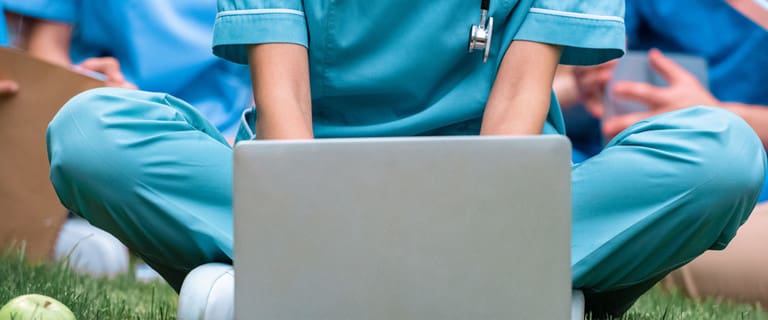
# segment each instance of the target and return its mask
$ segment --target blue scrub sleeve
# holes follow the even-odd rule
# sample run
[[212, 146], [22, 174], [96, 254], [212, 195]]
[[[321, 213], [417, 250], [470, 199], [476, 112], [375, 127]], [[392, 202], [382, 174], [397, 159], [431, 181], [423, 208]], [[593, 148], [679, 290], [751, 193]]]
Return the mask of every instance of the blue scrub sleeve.
[[627, 42], [629, 47], [633, 44], [637, 44], [639, 41], [639, 28], [642, 23], [643, 19], [642, 11], [641, 10], [642, 2], [640, 1], [626, 0], [626, 15], [625, 13], [626, 24]]
[[5, 46], [7, 46], [8, 42], [8, 37], [6, 27], [5, 17], [2, 13], [3, 5], [2, 0], [0, 0], [0, 47]]
[[22, 1], [5, 1], [4, 5], [6, 10], [26, 16], [42, 19], [74, 24], [77, 20], [77, 9], [79, 5], [79, 0], [24, 0]]
[[307, 24], [302, 0], [218, 0], [218, 11], [214, 28], [213, 51], [215, 55], [236, 63], [247, 64], [247, 45], [271, 43], [292, 43], [308, 47], [308, 37]]
[[536, 0], [527, 15], [521, 27], [513, 39], [560, 45], [564, 47], [561, 63], [572, 65], [592, 65], [602, 63], [622, 56], [626, 47], [624, 16], [625, 6], [623, 1], [585, 0]]

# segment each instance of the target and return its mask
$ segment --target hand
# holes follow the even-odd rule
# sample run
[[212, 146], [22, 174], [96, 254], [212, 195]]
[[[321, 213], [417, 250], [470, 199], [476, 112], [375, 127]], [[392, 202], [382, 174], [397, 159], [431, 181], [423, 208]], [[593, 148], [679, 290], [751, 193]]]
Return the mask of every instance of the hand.
[[567, 65], [559, 65], [557, 68], [552, 86], [562, 109], [565, 110], [581, 103], [581, 99], [574, 73], [574, 67]]
[[138, 89], [135, 85], [126, 81], [121, 71], [119, 61], [112, 57], [97, 57], [95, 58], [89, 58], [76, 67], [96, 72], [105, 75], [106, 77], [105, 81], [108, 86], [132, 89]]
[[669, 87], [659, 87], [645, 83], [621, 81], [616, 83], [613, 88], [613, 94], [619, 98], [636, 101], [648, 106], [651, 111], [662, 112], [675, 110], [697, 105], [717, 106], [719, 102], [698, 80], [695, 76], [665, 56], [658, 49], [654, 49], [649, 52], [649, 61], [652, 68], [657, 72], [669, 83]]
[[604, 108], [603, 99], [605, 95], [606, 88], [608, 83], [612, 77], [613, 72], [618, 61], [614, 60], [597, 66], [579, 67], [574, 67], [574, 74], [578, 90], [585, 108], [588, 111], [596, 118], [602, 118]]
[[720, 102], [701, 84], [695, 76], [665, 56], [658, 49], [654, 49], [649, 52], [649, 61], [652, 68], [657, 72], [670, 84], [666, 87], [659, 87], [646, 83], [618, 81], [613, 87], [612, 93], [618, 98], [636, 101], [645, 105], [649, 108], [648, 112], [637, 113], [614, 117], [603, 122], [603, 132], [606, 137], [612, 137], [638, 121], [657, 114], [698, 105], [719, 106]]
[[15, 82], [11, 80], [0, 80], [0, 97], [3, 97], [12, 95], [18, 92], [19, 88], [18, 84]]

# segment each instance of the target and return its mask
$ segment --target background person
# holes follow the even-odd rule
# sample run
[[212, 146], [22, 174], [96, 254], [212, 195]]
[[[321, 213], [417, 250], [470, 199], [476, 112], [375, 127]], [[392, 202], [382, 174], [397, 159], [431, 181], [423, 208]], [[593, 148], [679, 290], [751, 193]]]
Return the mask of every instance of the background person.
[[30, 53], [63, 65], [86, 63], [83, 67], [102, 71], [119, 86], [134, 84], [143, 90], [169, 93], [191, 103], [215, 126], [228, 138], [233, 138], [242, 113], [253, 101], [249, 74], [247, 68], [216, 58], [211, 52], [212, 31], [216, 15], [216, 0], [174, 0], [158, 2], [153, 0], [125, 1], [121, 0], [86, 1], [71, 0], [27, 0], [10, 3], [7, 9], [25, 15], [47, 20], [47, 23], [34, 25], [28, 46]]

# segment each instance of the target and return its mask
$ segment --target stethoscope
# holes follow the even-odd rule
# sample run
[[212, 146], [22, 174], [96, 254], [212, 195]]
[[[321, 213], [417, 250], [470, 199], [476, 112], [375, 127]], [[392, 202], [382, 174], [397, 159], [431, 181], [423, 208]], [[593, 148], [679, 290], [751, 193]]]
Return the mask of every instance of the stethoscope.
[[470, 29], [469, 46], [468, 50], [470, 53], [476, 50], [484, 50], [483, 63], [487, 62], [490, 50], [493, 28], [493, 17], [488, 17], [488, 15], [490, 0], [481, 0], [481, 9], [480, 24], [478, 25], [473, 24]]

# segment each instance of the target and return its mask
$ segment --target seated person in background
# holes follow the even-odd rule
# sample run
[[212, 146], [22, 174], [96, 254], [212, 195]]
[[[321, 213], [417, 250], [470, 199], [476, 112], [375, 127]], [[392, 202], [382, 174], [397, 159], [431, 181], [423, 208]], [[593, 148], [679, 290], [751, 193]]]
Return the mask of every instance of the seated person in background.
[[[27, 47], [30, 53], [60, 64], [84, 63], [83, 68], [98, 70], [106, 74], [111, 85], [130, 87], [132, 83], [143, 90], [169, 93], [193, 104], [199, 112], [228, 138], [233, 138], [242, 112], [253, 103], [248, 68], [216, 58], [211, 52], [212, 31], [216, 13], [216, 0], [171, 0], [159, 2], [152, 0], [129, 1], [117, 0], [89, 1], [63, 0], [26, 0], [9, 3], [7, 9], [17, 13], [45, 19], [48, 23], [37, 23], [27, 28], [29, 39]], [[94, 57], [102, 57], [98, 59], [84, 60]]]
[[[626, 22], [630, 49], [650, 50], [650, 65], [669, 83], [669, 87], [656, 87], [642, 83], [623, 82], [615, 84], [613, 95], [640, 102], [649, 107], [649, 111], [610, 118], [601, 125], [606, 137], [613, 137], [632, 125], [641, 126], [646, 119], [654, 115], [702, 104], [718, 107], [732, 112], [744, 119], [761, 138], [763, 147], [768, 145], [768, 90], [764, 87], [768, 80], [768, 9], [753, 0], [738, 0], [707, 2], [691, 0], [670, 1], [656, 0], [627, 0]], [[762, 246], [768, 239], [764, 232], [768, 227], [768, 203], [758, 208], [729, 248], [721, 252], [711, 251], [676, 272], [664, 282], [679, 287], [694, 297], [715, 296], [768, 305], [768, 260]], [[579, 68], [575, 70], [585, 105], [597, 118], [601, 117], [604, 106], [602, 100], [616, 62], [610, 62], [597, 67]], [[710, 90], [704, 87], [694, 76], [666, 57], [661, 51], [691, 54], [705, 58], [709, 65]], [[768, 181], [765, 182], [760, 201], [768, 199]]]
[[74, 70], [103, 80], [107, 86], [136, 89], [135, 85], [127, 81], [123, 75], [118, 61], [111, 57], [96, 57], [88, 58], [75, 65], [71, 62], [67, 51], [70, 26], [59, 22], [35, 18], [28, 16], [21, 16], [14, 14], [13, 17], [18, 20], [18, 23], [14, 41], [15, 46], [25, 50], [30, 54], [40, 59], [66, 67], [70, 67]]
[[[28, 11], [26, 17], [0, 6], [0, 10], [5, 14], [0, 17], [8, 20], [1, 24], [3, 34], [0, 34], [0, 45], [5, 45], [22, 49], [34, 56], [52, 63], [68, 67], [72, 66], [69, 55], [63, 47], [68, 46], [65, 39], [69, 38], [67, 26], [58, 22], [38, 18], [36, 14], [46, 15], [46, 12], [40, 12]], [[79, 65], [73, 66], [74, 70], [93, 75], [95, 71], [97, 77], [104, 80], [108, 86], [135, 88], [135, 86], [125, 81], [120, 69], [119, 64], [114, 58], [108, 57], [87, 58]], [[18, 6], [18, 3], [13, 3], [10, 7]]]

